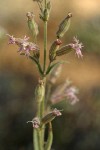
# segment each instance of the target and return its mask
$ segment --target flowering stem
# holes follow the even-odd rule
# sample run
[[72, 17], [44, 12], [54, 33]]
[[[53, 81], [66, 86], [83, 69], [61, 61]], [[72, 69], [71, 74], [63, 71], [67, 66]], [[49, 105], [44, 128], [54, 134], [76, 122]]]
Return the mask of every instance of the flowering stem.
[[[45, 75], [46, 65], [46, 57], [47, 43], [47, 19], [44, 20], [44, 64], [43, 69]], [[45, 7], [45, 12], [47, 9], [47, 0], [44, 1]], [[46, 17], [46, 14], [44, 14], [45, 19]]]
[[46, 56], [47, 44], [47, 21], [44, 21], [44, 67], [43, 70], [45, 74], [46, 64]]
[[[46, 58], [47, 44], [47, 24], [46, 13], [45, 13], [47, 10], [47, 0], [44, 0], [44, 8], [45, 6], [44, 16], [45, 20], [44, 18], [44, 58], [43, 71], [43, 72], [45, 76], [46, 70]], [[44, 96], [41, 107], [41, 115], [43, 118], [45, 106], [45, 94]], [[41, 138], [42, 144], [44, 144], [44, 140], [45, 128], [45, 124], [42, 128], [42, 134], [41, 132], [42, 136]], [[46, 87], [46, 79], [44, 76], [44, 86]]]

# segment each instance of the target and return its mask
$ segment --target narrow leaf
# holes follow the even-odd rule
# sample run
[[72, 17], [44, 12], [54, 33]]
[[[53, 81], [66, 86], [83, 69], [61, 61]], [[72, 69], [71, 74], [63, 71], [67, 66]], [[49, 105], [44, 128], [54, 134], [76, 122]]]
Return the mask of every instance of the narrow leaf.
[[61, 61], [56, 63], [55, 63], [48, 67], [47, 72], [46, 70], [46, 75], [49, 74], [50, 71], [55, 67], [60, 64], [67, 63], [69, 62], [67, 61]]

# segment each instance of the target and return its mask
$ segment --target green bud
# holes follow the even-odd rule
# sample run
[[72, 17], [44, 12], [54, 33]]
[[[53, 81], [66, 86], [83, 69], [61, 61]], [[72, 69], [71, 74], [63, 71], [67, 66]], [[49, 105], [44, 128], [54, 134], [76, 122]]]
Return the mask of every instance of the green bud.
[[57, 39], [56, 39], [51, 46], [49, 52], [49, 58], [51, 63], [54, 59], [55, 61], [56, 56], [56, 52], [59, 48], [62, 43], [61, 40]]
[[39, 34], [38, 26], [34, 19], [34, 16], [33, 12], [28, 12], [26, 16], [27, 16], [27, 21], [29, 29], [32, 34], [35, 41], [36, 42], [37, 35]]
[[44, 20], [44, 21], [48, 21], [49, 17], [49, 13], [48, 9], [45, 9], [44, 12], [44, 18], [43, 16]]
[[67, 17], [63, 20], [59, 26], [59, 28], [56, 34], [58, 38], [62, 38], [69, 28], [70, 24], [70, 18], [72, 17], [72, 13], [68, 13]]
[[56, 51], [56, 56], [61, 56], [68, 53], [72, 51], [72, 50], [69, 45], [66, 45], [60, 48], [60, 49]]
[[40, 16], [42, 17], [41, 20], [43, 18], [44, 21], [48, 21], [51, 9], [51, 3], [50, 0], [47, 4], [47, 8], [45, 10], [44, 8], [44, 12], [43, 15]]
[[41, 80], [39, 80], [39, 82], [35, 90], [35, 97], [37, 101], [37, 102], [41, 102], [43, 99], [45, 92], [44, 82]]
[[45, 15], [46, 17], [46, 21], [48, 21], [50, 14], [51, 8], [51, 4], [50, 0], [47, 4], [47, 10]]

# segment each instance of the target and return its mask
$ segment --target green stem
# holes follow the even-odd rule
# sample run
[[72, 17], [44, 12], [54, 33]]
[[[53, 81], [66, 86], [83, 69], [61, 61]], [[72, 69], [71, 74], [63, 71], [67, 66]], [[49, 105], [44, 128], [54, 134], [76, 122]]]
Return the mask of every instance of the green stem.
[[[47, 20], [44, 20], [44, 64], [43, 64], [43, 71], [45, 76], [46, 71], [46, 51], [47, 51]], [[45, 95], [44, 95], [44, 98], [43, 98], [42, 105], [41, 105], [41, 113], [43, 118], [44, 113], [44, 110], [45, 110]], [[41, 134], [42, 134], [42, 139], [41, 139], [42, 140], [42, 143], [44, 145], [45, 125], [42, 127], [42, 133]], [[45, 7], [45, 11], [47, 9], [47, 0], [44, 0], [44, 7]], [[46, 89], [46, 78], [44, 78], [45, 89]], [[46, 16], [43, 16], [46, 17]], [[45, 14], [44, 14], [45, 15]]]
[[40, 119], [41, 117], [41, 102], [38, 101], [37, 104], [37, 115]]
[[41, 135], [42, 136], [41, 132], [41, 128], [39, 129], [34, 129], [33, 133], [34, 139], [33, 138], [34, 148], [33, 146], [34, 150], [43, 150], [43, 146], [41, 138], [42, 139]]
[[38, 138], [39, 146], [39, 150], [43, 150], [43, 146], [42, 137], [42, 133], [41, 128], [38, 132]]
[[33, 132], [33, 149], [35, 150], [39, 150], [38, 135], [38, 133], [37, 129], [34, 129]]
[[[40, 115], [41, 113], [41, 118], [43, 118], [45, 109], [45, 97], [46, 99], [45, 95], [45, 93], [42, 101], [41, 104], [41, 110]], [[44, 124], [41, 128], [41, 137], [42, 145], [44, 145], [44, 140], [45, 130], [45, 126]], [[46, 78], [44, 78], [44, 84], [46, 90]]]
[[[47, 21], [45, 18], [44, 22], [44, 64], [43, 69], [45, 75], [46, 65], [46, 58], [47, 44]], [[44, 0], [45, 11], [46, 9], [47, 11], [47, 0]], [[45, 14], [46, 15], [44, 12], [44, 19], [45, 17], [46, 18]]]
[[[34, 138], [36, 138], [36, 143], [35, 146], [37, 147], [33, 147], [36, 149], [34, 150], [43, 150], [44, 141], [45, 127], [44, 125], [39, 131], [36, 132], [38, 133], [35, 132]], [[45, 76], [46, 70], [46, 58], [47, 44], [47, 19], [45, 19], [44, 22], [44, 56], [43, 69], [43, 73]], [[38, 103], [38, 113], [37, 114], [40, 118], [40, 119], [44, 116], [45, 104], [45, 94], [41, 103]], [[44, 0], [44, 5], [46, 12], [47, 10], [47, 0]], [[46, 86], [46, 79], [47, 78], [43, 77], [44, 83]], [[40, 69], [41, 73], [42, 71], [39, 65], [38, 66], [38, 68]], [[46, 18], [46, 15], [44, 11], [44, 18]], [[38, 143], [38, 147], [37, 145]]]
[[44, 21], [44, 63], [43, 70], [45, 74], [46, 66], [46, 56], [47, 44], [47, 21]]
[[49, 122], [49, 126], [48, 137], [47, 142], [45, 146], [44, 150], [51, 150], [51, 149], [53, 138], [52, 126], [51, 122]]

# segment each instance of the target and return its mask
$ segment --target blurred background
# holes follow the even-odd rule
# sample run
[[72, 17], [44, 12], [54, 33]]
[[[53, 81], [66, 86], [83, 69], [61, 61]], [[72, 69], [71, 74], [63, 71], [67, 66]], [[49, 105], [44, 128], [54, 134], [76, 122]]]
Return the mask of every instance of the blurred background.
[[[84, 45], [83, 51], [84, 59], [78, 59], [73, 52], [61, 58], [71, 62], [65, 65], [64, 66], [61, 76], [56, 84], [56, 85], [62, 82], [67, 78], [73, 81], [73, 84], [77, 86], [80, 90], [79, 96], [80, 102], [79, 102], [73, 106], [69, 104], [62, 106], [64, 109], [63, 116], [54, 120], [53, 122], [54, 138], [53, 147], [52, 145], [53, 150], [100, 150], [100, 0], [60, 0], [52, 0], [52, 9], [51, 16], [49, 21], [48, 30], [48, 49], [53, 41], [55, 40], [55, 34], [62, 19], [66, 16], [68, 12], [72, 12], [73, 16], [70, 28], [66, 35], [63, 39], [63, 44], [68, 43], [72, 40], [73, 36], [77, 36]], [[39, 77], [36, 69], [32, 62], [28, 59], [22, 56], [17, 53], [17, 47], [13, 45], [8, 45], [8, 40], [5, 34], [8, 33], [17, 37], [24, 37], [24, 35], [30, 36], [29, 31], [27, 25], [26, 13], [29, 11], [33, 11], [35, 15], [35, 18], [39, 25], [40, 33], [38, 40], [39, 45], [41, 48], [41, 61], [42, 63], [43, 39], [43, 26], [42, 22], [38, 17], [39, 10], [37, 4], [30, 0], [0, 0], [0, 150], [32, 150], [32, 128], [31, 124], [26, 124], [27, 121], [32, 119], [35, 115], [36, 110], [34, 98], [34, 91], [37, 81]]]

